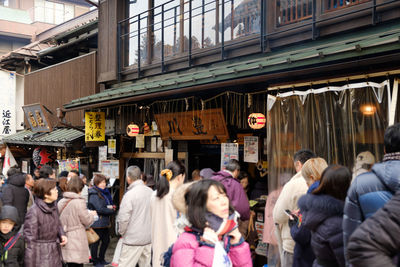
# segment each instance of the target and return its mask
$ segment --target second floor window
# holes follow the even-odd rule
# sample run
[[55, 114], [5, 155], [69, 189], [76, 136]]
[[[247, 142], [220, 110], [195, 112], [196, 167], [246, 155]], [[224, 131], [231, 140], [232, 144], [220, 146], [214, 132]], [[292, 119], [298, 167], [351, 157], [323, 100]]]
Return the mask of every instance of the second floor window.
[[66, 4], [42, 0], [35, 0], [34, 15], [35, 21], [38, 21], [53, 24], [59, 24], [71, 19], [74, 18], [74, 6]]

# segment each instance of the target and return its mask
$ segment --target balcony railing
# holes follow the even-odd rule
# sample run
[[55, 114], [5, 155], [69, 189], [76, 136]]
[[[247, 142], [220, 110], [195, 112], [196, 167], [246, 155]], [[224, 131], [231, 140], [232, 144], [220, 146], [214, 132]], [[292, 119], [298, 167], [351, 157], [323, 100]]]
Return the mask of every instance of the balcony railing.
[[[298, 30], [303, 27], [308, 27], [312, 29], [312, 38], [316, 37], [316, 27], [317, 23], [326, 21], [359, 12], [371, 12], [373, 18], [378, 7], [396, 2], [396, 0], [385, 0], [376, 5], [376, 0], [322, 0], [323, 7], [317, 6], [315, 0], [275, 0], [275, 25], [268, 27], [267, 15], [272, 15], [266, 6], [269, 0], [188, 0], [182, 4], [179, 0], [172, 0], [122, 21], [118, 22], [118, 74], [134, 71], [140, 77], [142, 69], [147, 69], [153, 66], [161, 66], [161, 72], [168, 71], [167, 65], [174, 63], [185, 62], [184, 66], [176, 69], [192, 66], [193, 59], [202, 56], [213, 55], [213, 61], [224, 60], [226, 56], [226, 51], [235, 46], [251, 42], [253, 45], [259, 43], [261, 51], [265, 51], [266, 40], [277, 34]], [[327, 12], [359, 4], [370, 1], [370, 4], [344, 14], [340, 14], [326, 18], [316, 17], [317, 11]], [[290, 23], [290, 27], [284, 27]], [[376, 21], [372, 19], [372, 24]], [[305, 22], [296, 24], [301, 21]]]

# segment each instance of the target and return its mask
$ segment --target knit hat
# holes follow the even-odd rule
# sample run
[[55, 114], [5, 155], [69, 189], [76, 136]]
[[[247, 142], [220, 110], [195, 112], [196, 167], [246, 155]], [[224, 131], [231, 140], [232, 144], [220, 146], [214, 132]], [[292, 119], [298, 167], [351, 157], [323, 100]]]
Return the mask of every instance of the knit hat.
[[208, 179], [212, 177], [213, 176], [215, 172], [210, 168], [205, 168], [200, 171], [200, 176], [204, 178], [204, 179]]
[[16, 224], [18, 224], [19, 220], [18, 211], [14, 206], [6, 205], [2, 207], [0, 215], [0, 220], [3, 220], [8, 219], [12, 221]]

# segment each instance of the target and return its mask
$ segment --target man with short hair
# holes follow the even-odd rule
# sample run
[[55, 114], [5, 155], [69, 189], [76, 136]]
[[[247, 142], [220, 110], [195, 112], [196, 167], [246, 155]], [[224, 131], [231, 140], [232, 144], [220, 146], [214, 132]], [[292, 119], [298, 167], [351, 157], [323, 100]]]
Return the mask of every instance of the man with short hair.
[[40, 178], [49, 179], [56, 179], [56, 175], [55, 171], [51, 166], [47, 165], [43, 165], [40, 169]]
[[385, 154], [382, 162], [373, 164], [371, 171], [363, 173], [356, 177], [348, 190], [344, 208], [343, 227], [343, 232], [345, 255], [347, 254], [347, 243], [350, 236], [361, 223], [371, 216], [387, 202], [400, 188], [400, 122], [387, 128], [384, 135], [384, 146]]
[[228, 198], [229, 198], [232, 205], [235, 209], [240, 215], [240, 220], [244, 221], [249, 220], [250, 216], [250, 211], [249, 202], [246, 194], [239, 180], [237, 179], [239, 175], [240, 171], [240, 165], [238, 161], [234, 159], [231, 159], [226, 166], [226, 169], [220, 171], [215, 174], [210, 178], [222, 183], [226, 189]]
[[34, 202], [34, 198], [31, 190], [33, 189], [34, 183], [35, 182], [32, 176], [33, 175], [27, 174], [25, 180], [25, 188], [28, 190], [29, 194], [29, 200], [27, 204], [27, 209], [28, 209], [32, 206]]
[[301, 174], [301, 170], [305, 162], [309, 159], [315, 157], [315, 155], [310, 149], [304, 149], [297, 151], [294, 155], [294, 165], [296, 173], [284, 186], [276, 202], [273, 212], [273, 219], [278, 231], [278, 239], [282, 241], [282, 243], [278, 245], [281, 251], [281, 267], [292, 267], [294, 250], [295, 243], [291, 236], [288, 221], [289, 217], [286, 215], [285, 210], [293, 211], [298, 209], [297, 203], [299, 198], [307, 192], [308, 188], [306, 181]]
[[129, 166], [126, 171], [127, 182], [129, 185], [127, 191], [122, 200], [117, 220], [118, 226], [118, 230], [123, 239], [122, 251], [119, 260], [119, 267], [134, 266], [138, 263], [140, 267], [150, 267], [151, 255], [151, 229], [150, 206], [150, 199], [153, 192], [150, 188], [145, 185], [141, 179], [141, 169], [137, 166]]

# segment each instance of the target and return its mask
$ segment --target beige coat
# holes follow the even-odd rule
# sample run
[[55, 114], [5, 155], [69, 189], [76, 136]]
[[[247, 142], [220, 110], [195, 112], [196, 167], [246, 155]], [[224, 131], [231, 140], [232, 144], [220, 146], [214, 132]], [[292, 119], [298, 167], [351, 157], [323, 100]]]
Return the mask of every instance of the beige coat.
[[153, 252], [153, 267], [158, 267], [162, 265], [160, 259], [162, 254], [167, 251], [170, 246], [177, 240], [178, 235], [178, 231], [175, 225], [175, 219], [176, 221], [178, 211], [174, 207], [172, 201], [172, 197], [174, 190], [170, 189], [169, 193], [160, 200], [154, 193], [151, 199], [151, 240]]
[[308, 187], [304, 178], [302, 176], [300, 171], [296, 175], [291, 178], [289, 182], [285, 184], [276, 202], [275, 206], [273, 210], [273, 219], [275, 224], [279, 226], [282, 243], [283, 250], [290, 253], [294, 253], [294, 249], [295, 243], [291, 236], [290, 232], [290, 228], [288, 222], [289, 217], [285, 212], [286, 209], [293, 211], [298, 209], [297, 203], [299, 198], [307, 192]]
[[[62, 254], [64, 262], [76, 263], [80, 264], [89, 262], [89, 255], [88, 242], [85, 230], [88, 227], [93, 223], [94, 217], [89, 212], [86, 206], [86, 202], [84, 198], [77, 194], [72, 192], [65, 192], [62, 199], [58, 202], [58, 210], [63, 212], [60, 215], [60, 220], [67, 237], [68, 241], [66, 245], [62, 247]], [[64, 210], [61, 209], [67, 204]]]

